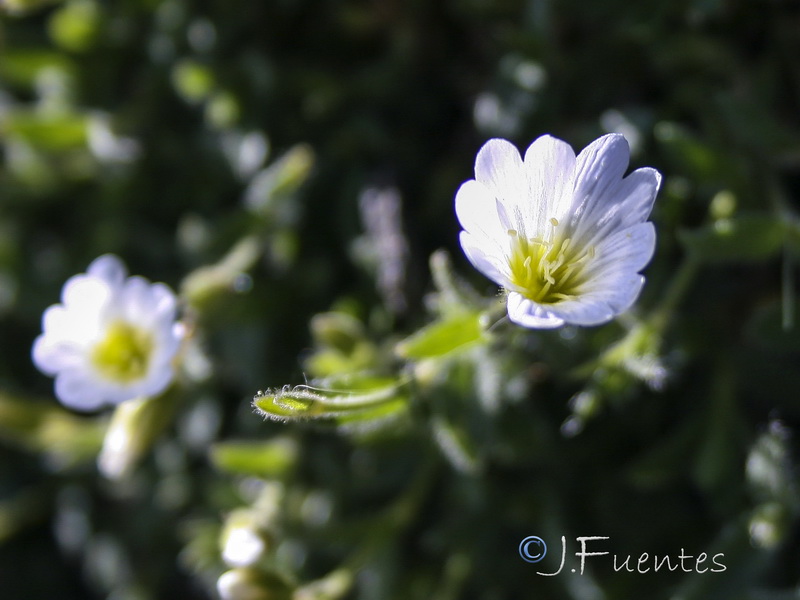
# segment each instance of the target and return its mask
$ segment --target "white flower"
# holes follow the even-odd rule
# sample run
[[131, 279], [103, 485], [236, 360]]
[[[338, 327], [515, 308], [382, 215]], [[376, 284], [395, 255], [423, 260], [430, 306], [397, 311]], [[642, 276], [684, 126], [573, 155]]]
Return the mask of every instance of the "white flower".
[[506, 290], [509, 319], [530, 328], [555, 328], [567, 323], [585, 326], [601, 324], [630, 308], [638, 296], [645, 279], [639, 273], [651, 259], [655, 245], [655, 229], [647, 220], [660, 184], [660, 174], [652, 168], [640, 168], [623, 178], [629, 162], [629, 147], [623, 135], [609, 133], [590, 144], [576, 157], [570, 145], [550, 136], [541, 136], [531, 144], [522, 160], [517, 149], [505, 139], [490, 139], [477, 154], [474, 179], [462, 184], [455, 198], [456, 213], [462, 226], [460, 241], [466, 256], [476, 268]]
[[236, 567], [243, 567], [252, 565], [260, 559], [266, 549], [266, 545], [263, 537], [251, 527], [243, 526], [237, 526], [229, 529], [226, 533], [222, 550], [222, 558], [229, 566]]
[[125, 265], [114, 255], [104, 255], [92, 262], [86, 273], [71, 277], [62, 288], [62, 304], [50, 306], [43, 315], [43, 332], [35, 341], [32, 354], [35, 365], [44, 373], [55, 377], [55, 393], [62, 403], [74, 409], [93, 410], [105, 404], [117, 404], [126, 400], [158, 394], [167, 387], [174, 375], [173, 361], [180, 346], [183, 328], [176, 320], [177, 299], [165, 284], [153, 284], [140, 277], [127, 277]]

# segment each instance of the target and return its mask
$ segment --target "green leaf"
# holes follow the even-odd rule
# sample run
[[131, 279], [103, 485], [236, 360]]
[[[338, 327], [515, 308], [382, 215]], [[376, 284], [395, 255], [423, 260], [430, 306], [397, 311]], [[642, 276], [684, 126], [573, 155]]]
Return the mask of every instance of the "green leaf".
[[711, 181], [722, 178], [730, 167], [726, 160], [717, 150], [685, 128], [675, 123], [669, 122], [661, 122], [656, 125], [654, 132], [656, 139], [664, 152], [678, 168], [690, 176], [699, 180]]
[[[313, 317], [310, 324], [311, 332], [315, 342], [314, 352], [306, 358], [304, 367], [313, 377], [331, 378], [340, 378], [345, 375], [368, 370], [375, 365], [378, 355], [375, 345], [366, 338], [366, 332], [361, 322], [350, 315], [342, 312], [319, 313]], [[345, 387], [350, 388], [349, 383]]]
[[4, 47], [2, 60], [0, 60], [0, 77], [9, 83], [23, 87], [33, 88], [39, 76], [43, 69], [51, 69], [64, 73], [71, 79], [75, 71], [75, 65], [69, 58], [62, 54], [43, 50], [21, 50]]
[[54, 12], [49, 21], [49, 33], [54, 42], [66, 50], [76, 52], [82, 52], [92, 47], [101, 30], [101, 18], [98, 6], [92, 0], [73, 0]]
[[478, 309], [486, 306], [486, 300], [455, 272], [449, 254], [443, 250], [438, 250], [430, 256], [429, 264], [434, 284], [438, 292], [435, 297], [436, 309], [440, 315], [444, 315], [461, 312], [465, 310]]
[[275, 478], [284, 476], [291, 470], [296, 462], [298, 451], [297, 444], [290, 438], [281, 437], [267, 441], [231, 441], [214, 444], [209, 451], [209, 456], [212, 464], [219, 470], [238, 475], [247, 475], [260, 477]]
[[85, 116], [73, 113], [40, 115], [32, 111], [24, 111], [18, 110], [9, 114], [2, 124], [2, 132], [10, 136], [15, 136], [24, 140], [34, 147], [50, 151], [57, 151], [85, 146], [87, 139], [87, 126], [88, 120]]
[[478, 452], [466, 431], [442, 418], [436, 418], [432, 424], [435, 441], [445, 457], [456, 470], [465, 473], [476, 473], [483, 467]]
[[175, 65], [172, 72], [172, 83], [177, 93], [189, 104], [196, 104], [205, 100], [211, 93], [215, 85], [215, 78], [213, 72], [207, 67], [197, 62], [186, 59]]
[[282, 223], [288, 223], [293, 219], [292, 212], [295, 207], [285, 201], [290, 198], [307, 179], [314, 164], [314, 153], [309, 146], [302, 144], [297, 144], [274, 162], [256, 174], [251, 181], [245, 193], [244, 202], [248, 209], [264, 217], [273, 218]]
[[786, 237], [786, 229], [783, 222], [776, 217], [764, 214], [751, 214], [728, 219], [721, 219], [712, 224], [695, 230], [679, 232], [679, 239], [687, 251], [702, 262], [756, 261], [769, 259], [778, 253], [781, 249]]
[[253, 407], [264, 417], [283, 421], [303, 419], [345, 419], [341, 422], [382, 418], [395, 411], [397, 407], [385, 408], [398, 402], [405, 404], [408, 396], [403, 392], [403, 385], [393, 380], [387, 385], [369, 385], [369, 381], [381, 382], [385, 380], [367, 377], [363, 381], [345, 389], [313, 387], [308, 385], [288, 386], [276, 390], [258, 391], [253, 400]]
[[192, 306], [199, 311], [203, 312], [216, 302], [227, 300], [230, 294], [236, 292], [237, 284], [242, 280], [246, 281], [246, 274], [255, 264], [262, 255], [262, 244], [256, 236], [247, 236], [238, 241], [221, 260], [214, 264], [201, 266], [188, 274], [181, 283], [181, 296]]
[[29, 399], [12, 397], [5, 394], [0, 394], [0, 439], [29, 451], [44, 454], [51, 465], [58, 468], [69, 467], [94, 458], [101, 446], [105, 427], [105, 418], [77, 416], [52, 403], [37, 402]]
[[174, 386], [159, 395], [134, 399], [123, 402], [116, 406], [104, 438], [104, 443], [98, 458], [98, 468], [103, 475], [110, 479], [122, 479], [130, 474], [172, 422], [176, 411], [179, 394]]
[[456, 350], [461, 350], [485, 340], [484, 330], [481, 324], [481, 312], [462, 312], [433, 323], [425, 327], [399, 343], [396, 348], [398, 354], [405, 359], [418, 360], [444, 356]]

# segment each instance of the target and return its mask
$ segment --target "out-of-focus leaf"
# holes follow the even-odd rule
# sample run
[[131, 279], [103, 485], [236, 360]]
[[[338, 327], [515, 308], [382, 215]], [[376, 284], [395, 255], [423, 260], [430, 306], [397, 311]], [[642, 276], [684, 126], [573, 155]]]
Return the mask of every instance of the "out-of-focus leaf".
[[119, 479], [128, 475], [172, 421], [176, 407], [177, 395], [175, 390], [170, 389], [159, 396], [129, 400], [116, 407], [104, 439], [102, 449], [98, 458], [98, 468], [108, 479]]
[[332, 311], [315, 315], [311, 320], [310, 327], [315, 343], [315, 351], [305, 359], [305, 367], [314, 377], [327, 378], [362, 372], [375, 365], [378, 356], [376, 347], [366, 336], [366, 332], [362, 323], [349, 314]]
[[314, 163], [314, 154], [310, 147], [301, 144], [293, 147], [282, 156], [254, 176], [245, 193], [244, 202], [249, 209], [262, 216], [276, 219], [281, 222], [286, 222], [293, 216], [287, 212], [289, 208], [283, 201], [291, 196], [306, 181]]
[[232, 474], [271, 478], [279, 478], [285, 476], [293, 467], [297, 459], [298, 447], [294, 440], [282, 437], [263, 441], [235, 441], [221, 442], [213, 445], [209, 452], [211, 462], [218, 469]]
[[18, 398], [0, 393], [0, 438], [30, 451], [44, 454], [53, 467], [67, 467], [93, 458], [99, 450], [102, 442], [105, 425], [104, 419], [77, 416], [55, 405]]
[[414, 360], [419, 360], [444, 356], [456, 350], [462, 350], [485, 340], [484, 328], [481, 323], [481, 312], [463, 312], [448, 317], [423, 328], [399, 343], [396, 348], [398, 354], [405, 359]]
[[202, 311], [208, 309], [210, 304], [237, 290], [237, 285], [248, 280], [247, 272], [252, 268], [261, 255], [262, 249], [260, 241], [254, 236], [248, 236], [237, 242], [225, 256], [216, 264], [199, 267], [187, 275], [181, 283], [181, 295], [195, 308]]
[[180, 555], [180, 559], [184, 567], [199, 574], [206, 570], [218, 568], [219, 554], [219, 540], [223, 524], [216, 520], [207, 519], [199, 520], [199, 519], [181, 523], [181, 536], [186, 540], [185, 545]]
[[55, 69], [60, 72], [67, 73], [69, 77], [75, 70], [75, 64], [65, 54], [36, 49], [24, 49], [4, 48], [2, 59], [0, 63], [0, 77], [6, 81], [19, 86], [28, 87], [33, 87], [37, 78], [44, 69]]
[[679, 239], [689, 253], [701, 261], [706, 262], [757, 261], [768, 259], [776, 255], [781, 249], [786, 237], [786, 229], [782, 221], [770, 215], [752, 214], [717, 221], [712, 224], [695, 230], [679, 232]]
[[469, 435], [455, 424], [447, 421], [443, 418], [438, 418], [432, 423], [434, 439], [443, 454], [456, 470], [467, 473], [475, 473], [481, 468], [482, 463]]
[[204, 101], [211, 93], [215, 84], [215, 80], [214, 75], [208, 67], [194, 61], [186, 59], [180, 62], [173, 67], [172, 78], [173, 86], [177, 92], [187, 103], [194, 104]]
[[100, 11], [96, 3], [91, 0], [73, 0], [66, 3], [50, 17], [49, 26], [50, 35], [54, 42], [66, 50], [74, 52], [81, 52], [90, 48], [96, 39], [101, 27]]
[[207, 103], [205, 113], [206, 119], [211, 126], [220, 129], [230, 128], [238, 122], [241, 114], [241, 109], [240, 104], [236, 97], [233, 93], [225, 91], [220, 91], [212, 94]]
[[361, 371], [368, 368], [374, 363], [376, 356], [376, 349], [370, 342], [362, 341], [355, 346], [352, 352], [346, 354], [337, 350], [323, 347], [310, 355], [304, 362], [305, 366], [309, 373], [315, 377], [326, 377]]
[[42, 488], [23, 489], [12, 497], [0, 501], [0, 543], [4, 542], [33, 523], [45, 518], [52, 502], [51, 490]]
[[349, 569], [338, 569], [321, 578], [306, 584], [296, 590], [293, 596], [293, 600], [338, 600], [346, 595], [351, 589], [355, 581], [354, 575]]
[[363, 439], [368, 438], [372, 435], [379, 436], [387, 427], [391, 427], [394, 434], [404, 430], [402, 419], [407, 418], [409, 413], [409, 398], [405, 395], [397, 395], [393, 399], [379, 404], [372, 408], [368, 408], [361, 411], [344, 414], [336, 417], [336, 422], [340, 431], [359, 436]]
[[443, 250], [438, 250], [432, 254], [429, 260], [429, 264], [434, 283], [438, 292], [435, 299], [437, 310], [442, 314], [460, 313], [466, 309], [475, 310], [485, 307], [486, 301], [465, 281], [454, 272], [449, 254]]
[[687, 130], [678, 124], [669, 122], [660, 122], [655, 128], [655, 136], [667, 155], [688, 174], [695, 177], [699, 180], [713, 180], [726, 172], [727, 166], [724, 157], [712, 147], [693, 135]]
[[346, 354], [351, 353], [361, 341], [365, 340], [365, 331], [362, 323], [350, 315], [342, 312], [329, 312], [316, 314], [311, 320], [310, 328], [315, 341], [322, 345], [330, 347]]
[[57, 113], [41, 115], [31, 111], [16, 110], [7, 115], [0, 125], [0, 131], [6, 135], [21, 138], [35, 148], [52, 151], [61, 151], [86, 145], [88, 120], [85, 116], [73, 113]]

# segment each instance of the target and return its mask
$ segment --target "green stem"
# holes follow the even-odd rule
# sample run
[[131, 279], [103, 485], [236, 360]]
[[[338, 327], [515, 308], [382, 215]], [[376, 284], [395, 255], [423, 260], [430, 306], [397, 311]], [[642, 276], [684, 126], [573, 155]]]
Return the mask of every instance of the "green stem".
[[661, 336], [674, 312], [691, 286], [696, 275], [700, 267], [700, 262], [692, 257], [687, 257], [681, 265], [678, 271], [672, 280], [659, 306], [653, 311], [648, 320], [648, 324], [652, 332]]
[[794, 325], [795, 296], [794, 283], [794, 266], [790, 250], [785, 247], [783, 256], [781, 286], [782, 288], [782, 327], [783, 331], [788, 331], [792, 329]]

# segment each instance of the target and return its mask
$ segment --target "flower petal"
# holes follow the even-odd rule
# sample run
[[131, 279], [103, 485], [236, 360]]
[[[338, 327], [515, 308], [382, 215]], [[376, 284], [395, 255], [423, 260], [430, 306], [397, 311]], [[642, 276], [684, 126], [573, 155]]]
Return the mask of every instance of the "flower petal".
[[113, 291], [105, 281], [94, 277], [82, 274], [69, 278], [62, 290], [62, 302], [66, 309], [81, 314], [101, 314], [113, 297]]
[[104, 404], [104, 400], [97, 388], [90, 379], [86, 377], [82, 371], [70, 369], [62, 372], [56, 377], [55, 384], [55, 393], [59, 400], [65, 405], [76, 410], [89, 411], [95, 410], [99, 408]]
[[455, 199], [455, 208], [457, 217], [463, 229], [470, 233], [483, 236], [495, 240], [500, 239], [508, 233], [501, 223], [498, 213], [497, 202], [493, 193], [483, 184], [475, 180], [469, 180], [460, 186]]
[[107, 254], [99, 257], [92, 262], [87, 269], [87, 274], [97, 278], [107, 283], [112, 289], [121, 287], [124, 282], [127, 275], [127, 270], [125, 266], [119, 258], [112, 254]]
[[32, 350], [32, 358], [35, 365], [39, 370], [48, 375], [52, 376], [62, 370], [82, 367], [84, 364], [84, 355], [83, 349], [74, 344], [70, 344], [66, 342], [52, 342], [45, 333], [36, 338]]
[[616, 185], [609, 186], [605, 191], [605, 195], [594, 199], [580, 219], [574, 223], [573, 240], [585, 247], [595, 244], [603, 237], [617, 231], [645, 221], [650, 213], [661, 182], [661, 176], [656, 170], [649, 168], [640, 168], [623, 179]]
[[520, 212], [526, 220], [526, 234], [530, 237], [545, 237], [542, 233], [549, 230], [552, 217], [561, 220], [568, 211], [572, 203], [572, 183], [574, 174], [576, 157], [570, 145], [563, 141], [548, 135], [543, 135], [536, 139], [527, 149], [524, 159], [524, 166], [528, 181], [528, 193], [516, 200]]
[[586, 299], [594, 299], [605, 302], [609, 305], [616, 315], [621, 314], [629, 309], [637, 299], [645, 282], [645, 277], [641, 275], [628, 273], [629, 274], [620, 274], [614, 279], [616, 285], [610, 285], [604, 289], [593, 292], [586, 295]]
[[154, 307], [154, 311], [161, 317], [169, 316], [170, 320], [174, 320], [177, 307], [177, 298], [170, 288], [164, 284], [160, 283], [155, 283], [150, 286], [150, 294]]
[[595, 250], [595, 259], [586, 268], [592, 274], [587, 284], [589, 288], [594, 289], [600, 284], [604, 287], [612, 285], [609, 281], [609, 274], [613, 272], [636, 273], [645, 267], [651, 259], [655, 249], [656, 235], [654, 225], [650, 222], [644, 222], [614, 233], [599, 244]]
[[585, 296], [581, 296], [573, 300], [567, 300], [554, 305], [550, 308], [550, 312], [553, 316], [561, 319], [566, 323], [583, 326], [588, 326], [599, 325], [607, 322], [613, 318], [616, 314], [610, 305], [604, 300], [598, 297]]
[[594, 141], [578, 154], [576, 161], [576, 174], [574, 190], [575, 201], [579, 204], [573, 205], [573, 209], [578, 210], [587, 206], [586, 202], [603, 196], [606, 189], [610, 186], [616, 185], [622, 178], [629, 164], [630, 150], [626, 139], [620, 134], [608, 134]]
[[545, 307], [528, 299], [516, 292], [509, 292], [507, 303], [507, 308], [509, 319], [513, 322], [528, 328], [545, 329], [550, 329], [559, 327], [564, 325], [565, 321]]
[[91, 339], [99, 327], [97, 317], [90, 320], [78, 318], [82, 315], [76, 315], [75, 311], [67, 310], [63, 305], [52, 305], [45, 310], [42, 320], [43, 335], [46, 339], [48, 346], [63, 343], [78, 346], [82, 346]]
[[137, 387], [140, 392], [136, 395], [150, 397], [159, 394], [164, 391], [172, 380], [174, 375], [174, 371], [170, 363], [162, 364], [154, 367], [148, 375], [147, 380]]
[[491, 240], [480, 238], [465, 231], [461, 231], [459, 238], [462, 248], [465, 254], [474, 267], [484, 275], [499, 285], [504, 286], [509, 286], [510, 282], [509, 278], [505, 273], [506, 266], [503, 261], [502, 254], [493, 245]]
[[518, 150], [510, 141], [497, 138], [488, 141], [482, 146], [477, 155], [475, 165], [475, 179], [484, 185], [494, 197], [502, 202], [519, 202], [519, 199], [527, 198], [528, 186], [527, 180], [523, 167], [522, 159]]

